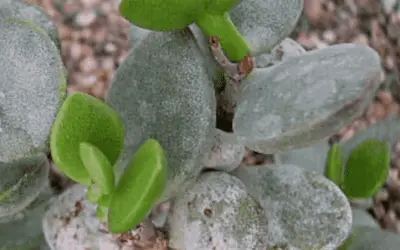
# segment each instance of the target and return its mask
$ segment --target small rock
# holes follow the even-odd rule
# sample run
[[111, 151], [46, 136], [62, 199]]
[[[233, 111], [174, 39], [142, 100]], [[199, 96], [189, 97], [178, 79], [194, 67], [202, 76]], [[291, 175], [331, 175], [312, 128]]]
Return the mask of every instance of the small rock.
[[92, 10], [88, 11], [85, 11], [78, 13], [77, 17], [76, 15], [76, 20], [75, 20], [78, 25], [82, 27], [86, 27], [89, 26], [95, 22], [96, 18], [96, 13]]

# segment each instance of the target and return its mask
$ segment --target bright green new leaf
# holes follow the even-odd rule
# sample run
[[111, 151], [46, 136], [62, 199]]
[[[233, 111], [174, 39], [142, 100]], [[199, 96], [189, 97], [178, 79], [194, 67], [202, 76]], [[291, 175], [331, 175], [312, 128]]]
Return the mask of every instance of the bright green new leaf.
[[126, 169], [118, 183], [111, 201], [108, 220], [108, 224], [110, 232], [115, 233], [125, 232], [134, 227], [145, 218], [161, 196], [166, 185], [167, 173], [167, 160], [163, 148], [156, 140], [148, 139], [133, 156], [129, 166]]
[[351, 199], [368, 198], [375, 194], [378, 190], [386, 181], [390, 164], [390, 148], [387, 142], [376, 140], [367, 140], [352, 151], [346, 164], [343, 186], [344, 193]]
[[103, 206], [108, 207], [110, 204], [112, 196], [112, 194], [103, 194], [97, 184], [92, 183], [88, 188], [87, 193], [87, 199], [93, 203]]
[[83, 163], [86, 169], [89, 174], [92, 181], [98, 185], [102, 194], [109, 194], [113, 191], [115, 183], [114, 171], [112, 166], [105, 155], [96, 147], [89, 143], [85, 142], [80, 142], [80, 156]]
[[328, 178], [340, 187], [342, 185], [343, 179], [343, 156], [341, 147], [337, 144], [333, 144], [328, 154], [327, 164], [325, 172], [325, 176]]
[[140, 0], [123, 0], [119, 7], [120, 13], [128, 20], [135, 25], [150, 30], [165, 31], [180, 30], [188, 26], [193, 23], [197, 24], [207, 36], [218, 36], [220, 40], [221, 44], [230, 60], [235, 61], [241, 60], [251, 52], [246, 42], [230, 19], [227, 13], [240, 1], [238, 0], [216, 0], [212, 1], [206, 0], [186, 0], [183, 2], [180, 0], [150, 0], [146, 1]]
[[107, 158], [110, 165], [114, 165], [118, 159], [123, 148], [124, 138], [124, 132], [123, 125], [117, 112], [100, 100], [96, 98], [83, 93], [72, 93], [65, 101], [60, 109], [53, 126], [50, 141], [52, 158], [57, 167], [72, 179], [84, 185], [88, 186], [93, 182], [89, 174], [82, 161], [80, 151], [81, 143], [85, 142], [89, 143], [99, 149]]

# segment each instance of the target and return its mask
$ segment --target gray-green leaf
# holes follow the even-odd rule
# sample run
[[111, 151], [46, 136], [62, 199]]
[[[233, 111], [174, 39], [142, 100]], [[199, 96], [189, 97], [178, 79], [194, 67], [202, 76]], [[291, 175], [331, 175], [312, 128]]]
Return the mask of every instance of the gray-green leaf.
[[65, 79], [61, 59], [58, 51], [54, 44], [47, 35], [32, 28], [32, 24], [17, 20], [7, 21], [2, 20], [0, 24], [0, 121], [0, 162], [8, 162], [33, 155], [37, 152], [48, 151], [48, 137], [57, 112], [62, 102], [63, 94], [65, 90]]
[[245, 0], [247, 1], [242, 1], [229, 12], [232, 21], [237, 27], [240, 32], [248, 42], [253, 55], [255, 55], [269, 51], [277, 44], [290, 34], [295, 27], [303, 8], [303, 0]]
[[239, 179], [224, 172], [209, 172], [201, 175], [196, 184], [176, 200], [172, 208], [173, 213], [169, 216], [170, 240], [171, 246], [178, 249], [190, 249], [203, 250], [216, 249], [245, 250], [262, 249], [266, 246], [268, 239], [268, 220], [259, 204], [246, 192], [246, 187]]
[[164, 200], [185, 189], [187, 185], [191, 184], [201, 171], [200, 163], [205, 152], [210, 150], [213, 138], [212, 132], [215, 127], [215, 94], [212, 80], [208, 77], [204, 59], [189, 30], [171, 32], [152, 32], [145, 37], [143, 41], [134, 48], [126, 60], [119, 68], [113, 81], [106, 100], [120, 115], [125, 127], [126, 135], [125, 143], [126, 147], [120, 166], [127, 166], [131, 156], [143, 142], [150, 138], [157, 140], [166, 151], [168, 162], [168, 181], [164, 196]]
[[344, 245], [339, 248], [339, 250], [398, 250], [400, 245], [400, 236], [396, 234], [380, 229], [367, 227], [357, 227], [349, 238]]
[[233, 129], [240, 142], [253, 150], [264, 153], [274, 153], [295, 148], [305, 147], [323, 139], [330, 137], [355, 118], [360, 116], [372, 99], [380, 82], [379, 78], [381, 70], [380, 59], [377, 53], [369, 47], [351, 44], [342, 44], [310, 52], [300, 56], [289, 58], [278, 64], [269, 68], [257, 69], [242, 83], [243, 87], [233, 122]]
[[22, 210], [34, 200], [48, 183], [49, 163], [45, 154], [40, 154], [35, 156], [10, 163], [0, 163], [0, 217], [8, 216], [16, 213]]
[[57, 29], [54, 22], [51, 19], [41, 8], [38, 4], [27, 3], [23, 0], [2, 0], [0, 3], [0, 21], [1, 21], [7, 18], [12, 18], [23, 19], [33, 23], [43, 29], [55, 44], [59, 51], [61, 51], [61, 44], [59, 38]]
[[263, 166], [249, 166], [236, 168], [233, 173], [244, 183], [249, 194], [259, 202], [269, 216], [269, 246], [272, 247], [276, 244], [287, 244], [293, 248], [289, 249], [333, 249], [339, 246], [346, 238], [351, 229], [352, 221], [351, 209], [346, 197], [336, 185], [323, 176], [303, 169], [294, 165], [265, 165]]

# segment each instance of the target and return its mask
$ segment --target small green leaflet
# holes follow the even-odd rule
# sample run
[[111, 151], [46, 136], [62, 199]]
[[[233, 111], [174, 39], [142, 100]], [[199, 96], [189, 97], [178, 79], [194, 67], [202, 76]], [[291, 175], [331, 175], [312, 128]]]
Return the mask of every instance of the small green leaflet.
[[333, 144], [328, 154], [327, 165], [325, 172], [325, 176], [328, 178], [340, 187], [342, 185], [343, 179], [343, 155], [341, 147], [337, 144]]

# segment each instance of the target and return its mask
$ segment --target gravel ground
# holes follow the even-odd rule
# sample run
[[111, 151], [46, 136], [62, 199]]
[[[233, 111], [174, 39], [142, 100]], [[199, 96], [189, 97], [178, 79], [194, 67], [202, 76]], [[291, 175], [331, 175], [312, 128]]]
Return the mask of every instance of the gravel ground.
[[[308, 50], [325, 47], [333, 44], [349, 42], [368, 45], [375, 49], [380, 55], [384, 69], [382, 73], [382, 89], [377, 95], [375, 103], [370, 106], [363, 116], [347, 126], [334, 138], [338, 140], [344, 140], [353, 136], [356, 131], [363, 129], [379, 120], [385, 119], [390, 114], [399, 114], [400, 108], [396, 100], [400, 100], [400, 14], [392, 8], [382, 8], [380, 0], [304, 0], [305, 7], [303, 15], [291, 37], [304, 46]], [[98, 97], [103, 98], [117, 67], [126, 57], [130, 47], [127, 34], [128, 25], [126, 21], [118, 15], [116, 0], [28, 0], [40, 4], [56, 23], [62, 42], [62, 54], [64, 62], [69, 72], [68, 82], [70, 91], [76, 91], [85, 92]], [[380, 222], [383, 227], [400, 234], [400, 144], [394, 157], [388, 183], [374, 198], [374, 206], [370, 211]], [[246, 165], [271, 163], [271, 157], [259, 154], [248, 152], [243, 162]], [[394, 0], [381, 0], [386, 3], [397, 2]], [[389, 88], [394, 95], [390, 94]]]

